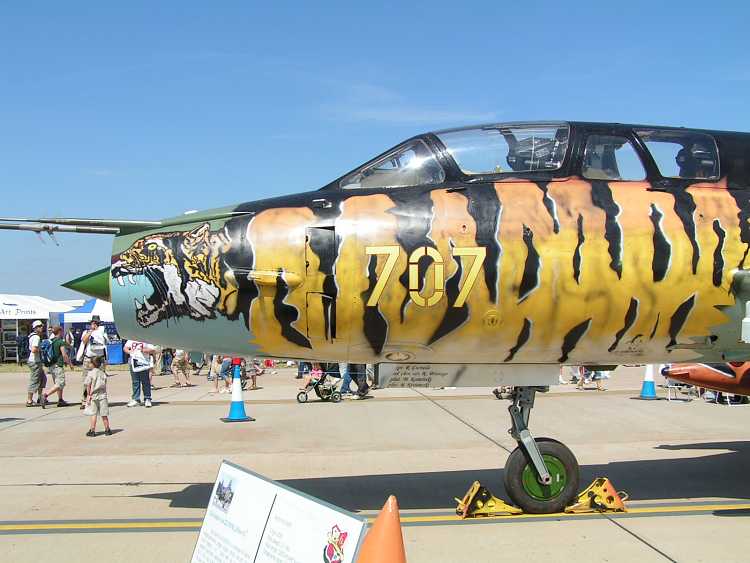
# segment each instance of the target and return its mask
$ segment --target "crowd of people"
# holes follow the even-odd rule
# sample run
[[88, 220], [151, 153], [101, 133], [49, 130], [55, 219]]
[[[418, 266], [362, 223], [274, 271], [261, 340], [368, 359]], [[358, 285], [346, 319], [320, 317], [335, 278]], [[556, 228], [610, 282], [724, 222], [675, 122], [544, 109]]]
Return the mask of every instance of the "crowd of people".
[[[32, 331], [28, 338], [28, 346], [29, 354], [27, 360], [30, 373], [26, 405], [30, 407], [38, 405], [45, 409], [50, 395], [57, 394], [57, 405], [61, 407], [69, 405], [64, 398], [64, 390], [66, 386], [66, 375], [65, 368], [73, 369], [75, 362], [81, 364], [83, 380], [94, 367], [94, 359], [102, 368], [106, 361], [106, 347], [109, 342], [109, 338], [98, 317], [93, 317], [89, 329], [84, 332], [77, 350], [75, 350], [70, 334], [63, 336], [62, 327], [52, 327], [46, 339], [44, 333], [44, 323], [36, 320], [32, 325]], [[85, 384], [82, 389], [81, 409], [86, 408], [88, 393]], [[47, 392], [45, 389], [49, 376], [53, 385]], [[32, 397], [37, 394], [36, 403]]]
[[[56, 396], [58, 407], [70, 406], [64, 398], [67, 373], [80, 364], [82, 379], [80, 408], [91, 419], [87, 436], [95, 436], [98, 417], [102, 419], [106, 436], [111, 434], [107, 388], [107, 349], [110, 339], [99, 318], [94, 316], [87, 330], [81, 332], [80, 338], [75, 338], [71, 330], [64, 334], [62, 327], [51, 327], [46, 335], [43, 321], [35, 321], [27, 341], [29, 377], [26, 407], [41, 406], [44, 410], [50, 403], [50, 397]], [[166, 348], [142, 341], [128, 340], [123, 347], [131, 379], [131, 392], [127, 407], [143, 406], [149, 409], [153, 404], [154, 375], [173, 375], [173, 387], [192, 387], [191, 375], [197, 375], [208, 366], [207, 380], [213, 383], [208, 393], [231, 393], [234, 358], [228, 355], [210, 355]], [[317, 384], [326, 377], [342, 379], [341, 395], [355, 395], [360, 398], [366, 396], [370, 388], [367, 377], [368, 371], [364, 364], [351, 364], [298, 362], [297, 378], [304, 380], [304, 387]], [[252, 390], [258, 389], [256, 378], [274, 365], [272, 360], [261, 361], [255, 358], [238, 358], [242, 388]], [[356, 391], [352, 391], [352, 384], [356, 385]]]
[[[66, 368], [72, 369], [76, 361], [82, 364], [83, 388], [80, 408], [95, 419], [97, 414], [105, 419], [109, 410], [106, 395], [106, 384], [101, 384], [100, 372], [104, 372], [106, 365], [106, 349], [109, 339], [99, 320], [94, 317], [88, 330], [82, 333], [75, 354], [74, 341], [68, 333], [64, 338], [60, 327], [51, 328], [49, 340], [43, 340], [44, 324], [40, 321], [34, 321], [28, 343], [29, 351], [28, 363], [30, 372], [27, 406], [41, 405], [44, 409], [51, 396], [57, 394], [57, 406], [69, 406], [63, 397], [66, 380]], [[128, 407], [143, 406], [149, 409], [152, 405], [153, 376], [172, 374], [174, 387], [192, 387], [191, 374], [199, 375], [203, 368], [208, 366], [207, 380], [213, 383], [208, 393], [231, 393], [233, 358], [227, 355], [194, 354], [185, 350], [164, 348], [142, 341], [128, 340], [123, 348], [127, 357], [132, 386]], [[368, 395], [373, 374], [366, 364], [314, 362], [299, 361], [296, 379], [303, 379], [300, 390], [307, 391], [331, 377], [341, 381], [340, 395], [363, 399]], [[575, 366], [570, 368], [570, 381], [565, 379], [561, 369], [560, 384], [574, 383], [579, 390], [587, 383], [594, 383], [597, 390], [604, 391], [602, 381], [605, 377], [602, 372]], [[259, 360], [254, 358], [240, 358], [240, 375], [243, 389], [257, 390], [257, 379], [273, 362], [266, 366]], [[493, 391], [499, 399], [509, 390], [498, 388]], [[48, 376], [52, 378], [53, 387], [45, 391]], [[104, 419], [105, 429], [110, 427]], [[37, 403], [32, 399], [37, 393]], [[91, 429], [96, 424], [92, 419]]]

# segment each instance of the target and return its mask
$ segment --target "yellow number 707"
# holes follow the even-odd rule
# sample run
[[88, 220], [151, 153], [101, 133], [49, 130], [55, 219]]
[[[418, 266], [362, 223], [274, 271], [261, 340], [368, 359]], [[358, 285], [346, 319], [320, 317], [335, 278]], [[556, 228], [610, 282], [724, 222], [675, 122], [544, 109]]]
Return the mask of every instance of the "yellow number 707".
[[[431, 247], [423, 246], [414, 250], [408, 258], [409, 288], [410, 297], [417, 306], [430, 307], [441, 301], [445, 293], [445, 268], [442, 256], [437, 250]], [[365, 249], [367, 255], [383, 255], [387, 256], [384, 266], [366, 305], [370, 307], [377, 305], [383, 292], [391, 277], [402, 248], [393, 244], [388, 246], [369, 246]], [[486, 247], [453, 247], [452, 252], [453, 256], [464, 257], [475, 257], [465, 277], [465, 281], [452, 307], [462, 307], [475, 283], [486, 257]], [[430, 295], [424, 295], [419, 292], [418, 263], [423, 256], [428, 256], [434, 263], [433, 273], [434, 279], [433, 290]]]

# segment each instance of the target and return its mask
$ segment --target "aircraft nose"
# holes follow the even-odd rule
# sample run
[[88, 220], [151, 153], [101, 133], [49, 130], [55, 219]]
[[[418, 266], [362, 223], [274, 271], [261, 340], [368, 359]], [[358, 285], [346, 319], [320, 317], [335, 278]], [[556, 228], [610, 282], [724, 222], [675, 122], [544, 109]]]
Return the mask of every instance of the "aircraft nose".
[[110, 290], [110, 268], [106, 267], [62, 284], [63, 287], [76, 291], [89, 296], [107, 301], [111, 301]]

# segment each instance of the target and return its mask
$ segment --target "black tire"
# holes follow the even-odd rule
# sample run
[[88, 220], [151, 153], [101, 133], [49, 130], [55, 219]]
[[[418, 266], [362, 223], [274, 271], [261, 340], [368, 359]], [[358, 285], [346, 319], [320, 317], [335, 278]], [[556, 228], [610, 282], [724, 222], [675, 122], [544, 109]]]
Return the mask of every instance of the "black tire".
[[548, 438], [537, 438], [536, 441], [542, 456], [552, 456], [565, 471], [565, 481], [561, 489], [546, 499], [533, 496], [525, 487], [523, 478], [525, 469], [529, 466], [529, 470], [536, 474], [530, 459], [524, 448], [519, 446], [510, 455], [504, 469], [504, 485], [507, 493], [514, 504], [522, 509], [527, 513], [536, 514], [546, 514], [562, 512], [572, 501], [577, 495], [579, 484], [579, 465], [573, 453], [561, 442]]
[[306, 403], [308, 398], [308, 397], [306, 392], [302, 391], [297, 394], [297, 401], [300, 403]]
[[342, 397], [340, 392], [336, 391], [331, 394], [331, 401], [334, 403], [338, 403], [341, 401]]

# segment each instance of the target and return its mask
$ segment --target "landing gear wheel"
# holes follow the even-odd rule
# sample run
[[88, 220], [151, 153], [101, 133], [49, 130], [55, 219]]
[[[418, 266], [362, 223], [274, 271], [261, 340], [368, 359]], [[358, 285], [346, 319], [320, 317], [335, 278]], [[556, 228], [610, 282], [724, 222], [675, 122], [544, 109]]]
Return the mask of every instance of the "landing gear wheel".
[[340, 392], [333, 392], [330, 398], [333, 403], [338, 403], [341, 401], [342, 397]]
[[297, 401], [300, 403], [306, 403], [308, 398], [307, 393], [305, 392], [299, 392], [297, 395]]
[[536, 442], [552, 479], [548, 486], [539, 482], [538, 475], [525, 449], [519, 446], [511, 453], [505, 466], [504, 475], [505, 490], [513, 502], [527, 513], [544, 514], [562, 512], [577, 495], [579, 484], [579, 468], [575, 455], [563, 444], [550, 438], [537, 438]]

